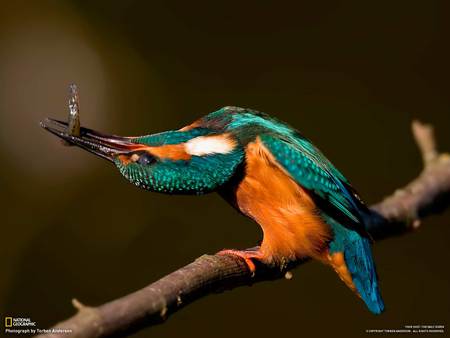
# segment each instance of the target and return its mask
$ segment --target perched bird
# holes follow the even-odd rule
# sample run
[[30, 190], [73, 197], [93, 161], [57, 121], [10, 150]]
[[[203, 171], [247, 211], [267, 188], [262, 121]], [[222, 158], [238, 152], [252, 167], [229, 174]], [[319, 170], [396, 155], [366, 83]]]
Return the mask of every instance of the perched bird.
[[360, 296], [371, 312], [379, 315], [385, 308], [380, 294], [376, 270], [371, 251], [371, 240], [364, 227], [364, 218], [367, 208], [348, 181], [310, 141], [288, 125], [261, 112], [235, 107], [224, 107], [197, 120], [181, 129], [137, 137], [122, 137], [104, 134], [82, 127], [79, 136], [67, 134], [67, 123], [49, 119], [42, 122], [44, 128], [67, 141], [114, 163], [124, 177], [136, 186], [153, 191], [170, 194], [199, 194], [217, 192], [241, 213], [258, 223], [262, 228], [264, 236], [260, 246], [245, 250], [225, 250], [221, 253], [240, 256], [246, 261], [250, 270], [255, 271], [254, 259], [266, 264], [287, 262], [310, 258], [314, 258], [331, 266], [350, 289]]

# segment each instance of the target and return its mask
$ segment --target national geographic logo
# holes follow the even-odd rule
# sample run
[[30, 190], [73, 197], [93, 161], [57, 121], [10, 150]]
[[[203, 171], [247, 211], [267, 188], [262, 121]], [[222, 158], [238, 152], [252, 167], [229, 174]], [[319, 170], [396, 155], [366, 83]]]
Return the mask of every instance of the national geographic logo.
[[5, 317], [5, 327], [34, 327], [36, 326], [36, 322], [31, 320], [30, 318], [24, 317]]

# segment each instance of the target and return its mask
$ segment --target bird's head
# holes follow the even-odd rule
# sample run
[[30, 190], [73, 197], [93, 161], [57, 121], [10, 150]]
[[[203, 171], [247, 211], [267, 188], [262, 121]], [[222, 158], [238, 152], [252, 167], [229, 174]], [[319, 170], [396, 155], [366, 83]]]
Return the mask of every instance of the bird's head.
[[212, 123], [203, 123], [201, 119], [186, 127], [177, 130], [136, 137], [123, 137], [105, 134], [86, 128], [81, 128], [79, 137], [67, 134], [67, 123], [51, 119], [46, 119], [40, 124], [43, 128], [70, 143], [94, 154], [115, 164], [122, 175], [135, 185], [153, 191], [167, 193], [198, 194], [217, 190], [234, 176], [244, 158], [244, 149], [239, 139], [231, 132], [226, 129], [226, 123], [218, 124], [212, 120], [207, 120]]

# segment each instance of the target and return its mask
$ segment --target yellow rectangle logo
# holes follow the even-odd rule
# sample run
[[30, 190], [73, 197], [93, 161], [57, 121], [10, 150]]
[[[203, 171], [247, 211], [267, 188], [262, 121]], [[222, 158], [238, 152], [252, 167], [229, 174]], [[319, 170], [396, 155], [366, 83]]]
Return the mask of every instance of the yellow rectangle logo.
[[5, 317], [5, 327], [12, 327], [12, 317]]

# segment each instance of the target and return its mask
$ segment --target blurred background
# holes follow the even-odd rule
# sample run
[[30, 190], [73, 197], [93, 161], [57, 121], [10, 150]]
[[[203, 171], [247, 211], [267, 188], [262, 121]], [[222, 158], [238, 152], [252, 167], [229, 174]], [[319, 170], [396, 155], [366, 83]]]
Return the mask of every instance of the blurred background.
[[[421, 171], [421, 160], [410, 132], [411, 119], [417, 118], [435, 125], [440, 148], [450, 151], [449, 42], [448, 1], [380, 1], [371, 5], [358, 1], [299, 1], [293, 4], [258, 1], [235, 2], [135, 1], [4, 1], [0, 14], [0, 180], [1, 191], [0, 314], [31, 318], [42, 329], [75, 313], [69, 301], [74, 297], [89, 305], [97, 305], [136, 290], [202, 255], [223, 249], [253, 246], [261, 235], [257, 226], [235, 212], [215, 194], [198, 197], [165, 196], [142, 191], [127, 183], [110, 164], [78, 149], [65, 147], [54, 137], [39, 128], [39, 121], [45, 117], [67, 118], [68, 85], [73, 82], [79, 85], [82, 125], [120, 135], [138, 135], [178, 128], [225, 105], [248, 107], [270, 113], [298, 128], [303, 134], [312, 139], [345, 174], [369, 204], [378, 201], [415, 177]], [[246, 336], [271, 337], [277, 333], [311, 337], [331, 334], [357, 338], [372, 328], [400, 328], [408, 324], [440, 324], [448, 327], [450, 315], [449, 259], [450, 211], [428, 218], [417, 233], [376, 243], [374, 250], [387, 310], [381, 317], [370, 314], [329, 268], [313, 262], [294, 270], [294, 280], [263, 283], [204, 298], [173, 316], [163, 325], [140, 332], [135, 337], [213, 337]]]

